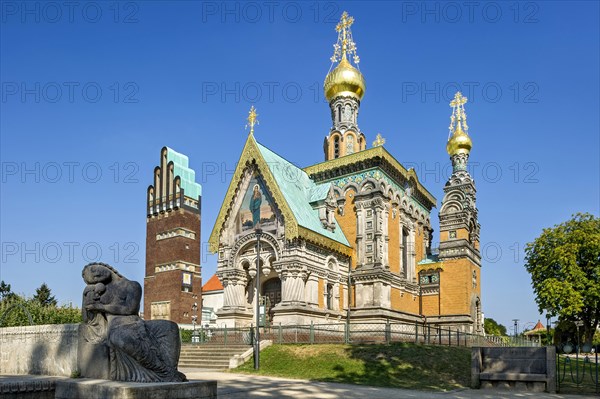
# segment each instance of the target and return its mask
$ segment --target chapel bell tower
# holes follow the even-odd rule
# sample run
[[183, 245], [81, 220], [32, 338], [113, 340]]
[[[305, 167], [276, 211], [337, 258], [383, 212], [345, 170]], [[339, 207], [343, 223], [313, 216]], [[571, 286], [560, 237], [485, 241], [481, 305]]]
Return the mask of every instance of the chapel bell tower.
[[450, 104], [453, 109], [451, 117], [450, 133], [446, 148], [452, 162], [453, 172], [444, 188], [445, 193], [439, 213], [440, 223], [440, 236], [439, 259], [444, 265], [444, 277], [441, 281], [440, 294], [441, 298], [442, 314], [452, 315], [462, 320], [456, 320], [472, 325], [474, 333], [483, 333], [480, 274], [481, 264], [478, 212], [476, 205], [476, 193], [475, 184], [467, 169], [467, 164], [472, 146], [472, 141], [468, 134], [468, 127], [464, 105], [468, 100], [458, 91]]
[[[365, 80], [358, 68], [360, 60], [357, 54], [350, 27], [355, 20], [344, 11], [341, 20], [336, 27], [338, 34], [338, 39], [334, 47], [334, 53], [331, 58], [332, 66], [337, 62], [337, 66], [327, 74], [324, 84], [324, 92], [331, 109], [332, 125], [329, 135], [325, 138], [324, 145], [325, 161], [367, 149], [364, 135], [359, 129], [357, 119], [361, 100], [364, 95], [366, 88]], [[352, 57], [353, 66], [348, 57]]]

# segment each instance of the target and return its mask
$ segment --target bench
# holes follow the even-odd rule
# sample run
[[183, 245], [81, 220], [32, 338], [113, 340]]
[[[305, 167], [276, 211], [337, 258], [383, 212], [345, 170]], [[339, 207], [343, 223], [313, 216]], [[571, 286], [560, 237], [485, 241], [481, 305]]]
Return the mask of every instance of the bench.
[[472, 347], [472, 388], [493, 389], [506, 389], [539, 392], [556, 392], [556, 353], [554, 347], [542, 347], [538, 348], [526, 347]]

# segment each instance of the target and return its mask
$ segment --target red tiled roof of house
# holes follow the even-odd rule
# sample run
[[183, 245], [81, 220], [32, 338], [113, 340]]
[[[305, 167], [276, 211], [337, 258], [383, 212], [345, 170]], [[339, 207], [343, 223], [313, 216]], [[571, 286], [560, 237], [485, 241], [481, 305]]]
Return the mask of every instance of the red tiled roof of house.
[[206, 292], [213, 291], [223, 290], [223, 286], [220, 281], [216, 274], [214, 274], [206, 283], [202, 288], [202, 292]]
[[533, 329], [533, 331], [538, 330], [546, 330], [546, 327], [542, 324], [540, 320], [539, 319], [537, 323]]
[[535, 325], [533, 329], [528, 331], [524, 332], [525, 335], [538, 335], [546, 330], [546, 327], [538, 320], [537, 324]]

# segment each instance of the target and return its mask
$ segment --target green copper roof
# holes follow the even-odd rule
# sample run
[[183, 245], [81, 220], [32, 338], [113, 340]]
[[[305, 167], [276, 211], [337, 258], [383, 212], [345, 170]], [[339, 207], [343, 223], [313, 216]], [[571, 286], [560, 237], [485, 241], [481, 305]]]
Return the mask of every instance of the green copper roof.
[[200, 184], [196, 183], [195, 178], [195, 171], [188, 167], [189, 161], [187, 156], [177, 152], [167, 146], [167, 162], [173, 161], [174, 167], [174, 176], [179, 176], [181, 180], [181, 187], [184, 191], [184, 195], [197, 200], [202, 194], [202, 188]]
[[262, 155], [295, 217], [299, 225], [315, 232], [321, 235], [334, 240], [346, 246], [350, 245], [339, 225], [333, 232], [324, 228], [319, 217], [318, 210], [313, 208], [310, 203], [313, 201], [325, 198], [330, 185], [329, 183], [326, 184], [316, 185], [304, 171], [260, 144], [256, 143]]
[[438, 256], [439, 255], [435, 255], [431, 254], [433, 255], [428, 255], [422, 260], [418, 262], [419, 265], [430, 264], [438, 263], [440, 262]]

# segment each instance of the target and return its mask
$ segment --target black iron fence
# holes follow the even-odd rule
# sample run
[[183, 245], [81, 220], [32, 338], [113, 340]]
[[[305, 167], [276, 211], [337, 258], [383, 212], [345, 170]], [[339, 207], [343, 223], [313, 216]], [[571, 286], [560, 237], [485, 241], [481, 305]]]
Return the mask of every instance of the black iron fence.
[[560, 393], [593, 394], [600, 395], [600, 381], [599, 377], [600, 371], [600, 366], [598, 352], [600, 349], [600, 345], [593, 346], [589, 345], [577, 346], [568, 343], [557, 347], [557, 371], [556, 375], [557, 381], [557, 387]]
[[[274, 343], [281, 344], [322, 344], [327, 343], [350, 344], [365, 344], [372, 343], [387, 344], [395, 342], [402, 342], [423, 344], [470, 347], [475, 346], [539, 346], [539, 343], [523, 337], [511, 337], [487, 336], [463, 332], [457, 329], [419, 323], [352, 323], [293, 325], [275, 325], [268, 327], [260, 328], [261, 340], [270, 340]], [[219, 327], [221, 328], [200, 328], [194, 333], [188, 333], [181, 338], [184, 343], [213, 344], [225, 345], [232, 344], [244, 344], [251, 345], [254, 337], [254, 327], [235, 328]]]

